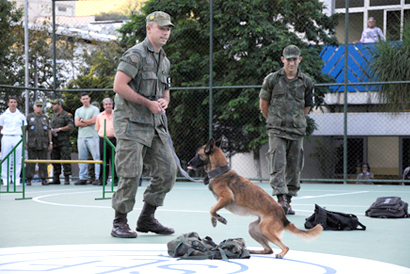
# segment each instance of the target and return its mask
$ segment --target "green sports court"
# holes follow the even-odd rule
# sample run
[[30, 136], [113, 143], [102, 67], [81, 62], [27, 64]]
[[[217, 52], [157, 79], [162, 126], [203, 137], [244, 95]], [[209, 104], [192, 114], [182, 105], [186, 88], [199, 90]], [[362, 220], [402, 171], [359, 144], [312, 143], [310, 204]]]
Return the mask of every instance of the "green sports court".
[[[178, 182], [168, 195], [164, 206], [158, 209], [156, 216], [160, 222], [175, 229], [175, 234], [168, 236], [139, 233], [137, 239], [126, 239], [114, 238], [110, 236], [114, 211], [111, 207], [111, 199], [102, 199], [102, 188], [95, 186], [53, 185], [43, 186], [38, 182], [26, 188], [26, 200], [16, 200], [21, 194], [0, 194], [0, 273], [72, 273], [76, 271], [83, 273], [211, 273], [257, 273], [264, 270], [273, 273], [282, 269], [290, 273], [387, 273], [410, 273], [410, 240], [409, 236], [410, 218], [400, 219], [378, 219], [366, 217], [364, 212], [378, 197], [399, 196], [406, 202], [410, 201], [410, 187], [400, 185], [372, 185], [303, 183], [298, 197], [294, 198], [292, 205], [297, 215], [287, 217], [299, 228], [304, 228], [305, 219], [313, 214], [315, 203], [329, 210], [355, 214], [367, 228], [365, 231], [325, 231], [315, 240], [306, 242], [285, 231], [281, 241], [291, 249], [284, 259], [277, 259], [272, 255], [252, 255], [250, 259], [238, 259], [227, 262], [216, 260], [177, 260], [168, 256], [166, 244], [181, 234], [195, 231], [202, 237], [209, 236], [217, 243], [229, 238], [244, 238], [247, 246], [260, 247], [248, 234], [248, 225], [255, 218], [236, 216], [223, 209], [219, 213], [227, 219], [227, 225], [218, 224], [214, 229], [211, 224], [209, 210], [216, 201], [206, 186], [198, 183]], [[136, 207], [128, 216], [128, 222], [133, 230], [142, 205], [142, 194], [149, 181], [144, 181], [138, 191]], [[270, 185], [266, 183], [256, 183], [270, 194]], [[274, 252], [278, 252], [278, 248], [272, 245]], [[109, 198], [110, 193], [104, 195]]]

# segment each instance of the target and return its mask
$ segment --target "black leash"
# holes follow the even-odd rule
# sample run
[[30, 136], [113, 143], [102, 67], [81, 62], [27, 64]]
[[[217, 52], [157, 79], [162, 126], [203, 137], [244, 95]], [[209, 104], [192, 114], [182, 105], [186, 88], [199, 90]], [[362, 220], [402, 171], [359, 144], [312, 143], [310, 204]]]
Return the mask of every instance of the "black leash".
[[168, 141], [170, 145], [174, 158], [179, 169], [182, 175], [187, 179], [193, 182], [202, 183], [204, 182], [197, 180], [196, 180], [190, 177], [188, 173], [181, 167], [181, 164], [179, 159], [175, 152], [173, 144], [168, 128], [167, 122], [167, 118], [165, 114], [164, 110], [161, 110], [163, 121], [164, 119], [165, 128], [167, 132]]

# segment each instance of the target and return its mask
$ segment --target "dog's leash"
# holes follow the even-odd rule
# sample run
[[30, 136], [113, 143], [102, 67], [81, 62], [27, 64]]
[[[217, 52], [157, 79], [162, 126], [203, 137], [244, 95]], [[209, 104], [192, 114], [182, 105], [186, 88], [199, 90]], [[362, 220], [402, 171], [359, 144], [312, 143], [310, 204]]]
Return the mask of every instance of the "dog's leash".
[[193, 182], [202, 183], [204, 182], [197, 180], [196, 180], [190, 177], [188, 173], [181, 167], [181, 164], [179, 159], [175, 152], [172, 140], [168, 129], [167, 118], [165, 113], [164, 110], [161, 110], [162, 117], [165, 125], [165, 127], [167, 134], [167, 138], [170, 146], [176, 163], [182, 175], [187, 179]]

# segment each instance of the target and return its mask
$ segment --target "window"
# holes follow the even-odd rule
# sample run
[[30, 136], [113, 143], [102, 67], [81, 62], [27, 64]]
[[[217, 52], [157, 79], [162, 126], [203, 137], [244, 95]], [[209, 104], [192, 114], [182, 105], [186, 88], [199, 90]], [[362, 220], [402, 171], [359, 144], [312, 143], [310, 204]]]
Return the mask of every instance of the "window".
[[65, 12], [67, 11], [67, 8], [64, 6], [58, 6], [58, 11]]
[[[349, 8], [362, 7], [364, 7], [364, 0], [350, 0], [349, 3]], [[341, 8], [345, 8], [346, 2], [345, 0], [336, 0], [335, 7], [336, 9]]]
[[370, 0], [370, 6], [378, 6], [395, 5], [400, 5], [401, 0]]
[[[367, 161], [364, 156], [365, 154], [365, 137], [357, 137], [353, 138], [347, 138], [347, 174], [357, 174], [357, 167], [360, 167], [363, 162]], [[335, 174], [343, 174], [343, 138], [337, 138], [340, 144], [338, 147], [337, 155], [339, 160], [335, 167]]]
[[410, 166], [410, 137], [404, 138], [406, 137], [402, 138], [401, 139], [400, 145], [401, 161], [401, 166], [400, 175], [403, 174], [403, 170], [407, 167]]

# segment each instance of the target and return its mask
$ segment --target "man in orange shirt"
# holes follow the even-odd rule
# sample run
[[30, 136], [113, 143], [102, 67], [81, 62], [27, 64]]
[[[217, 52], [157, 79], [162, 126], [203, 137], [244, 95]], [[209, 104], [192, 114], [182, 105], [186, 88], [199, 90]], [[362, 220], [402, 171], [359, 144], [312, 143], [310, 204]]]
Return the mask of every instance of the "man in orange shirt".
[[[100, 140], [100, 156], [103, 160], [104, 142], [104, 119], [106, 122], [105, 129], [106, 133], [106, 137], [110, 140], [113, 145], [116, 146], [116, 139], [114, 134], [113, 123], [113, 101], [109, 98], [105, 98], [102, 102], [104, 111], [99, 114], [96, 119], [95, 128], [98, 132]], [[112, 147], [106, 143], [106, 163], [105, 178], [105, 182], [103, 182], [103, 175], [100, 176], [100, 180], [96, 183], [92, 184], [98, 185], [102, 185], [106, 183], [108, 176], [110, 168], [110, 161], [113, 166], [115, 162], [112, 162]], [[112, 176], [115, 187], [118, 185], [118, 177], [114, 166], [114, 176]], [[101, 175], [103, 171], [103, 166], [101, 164]]]

